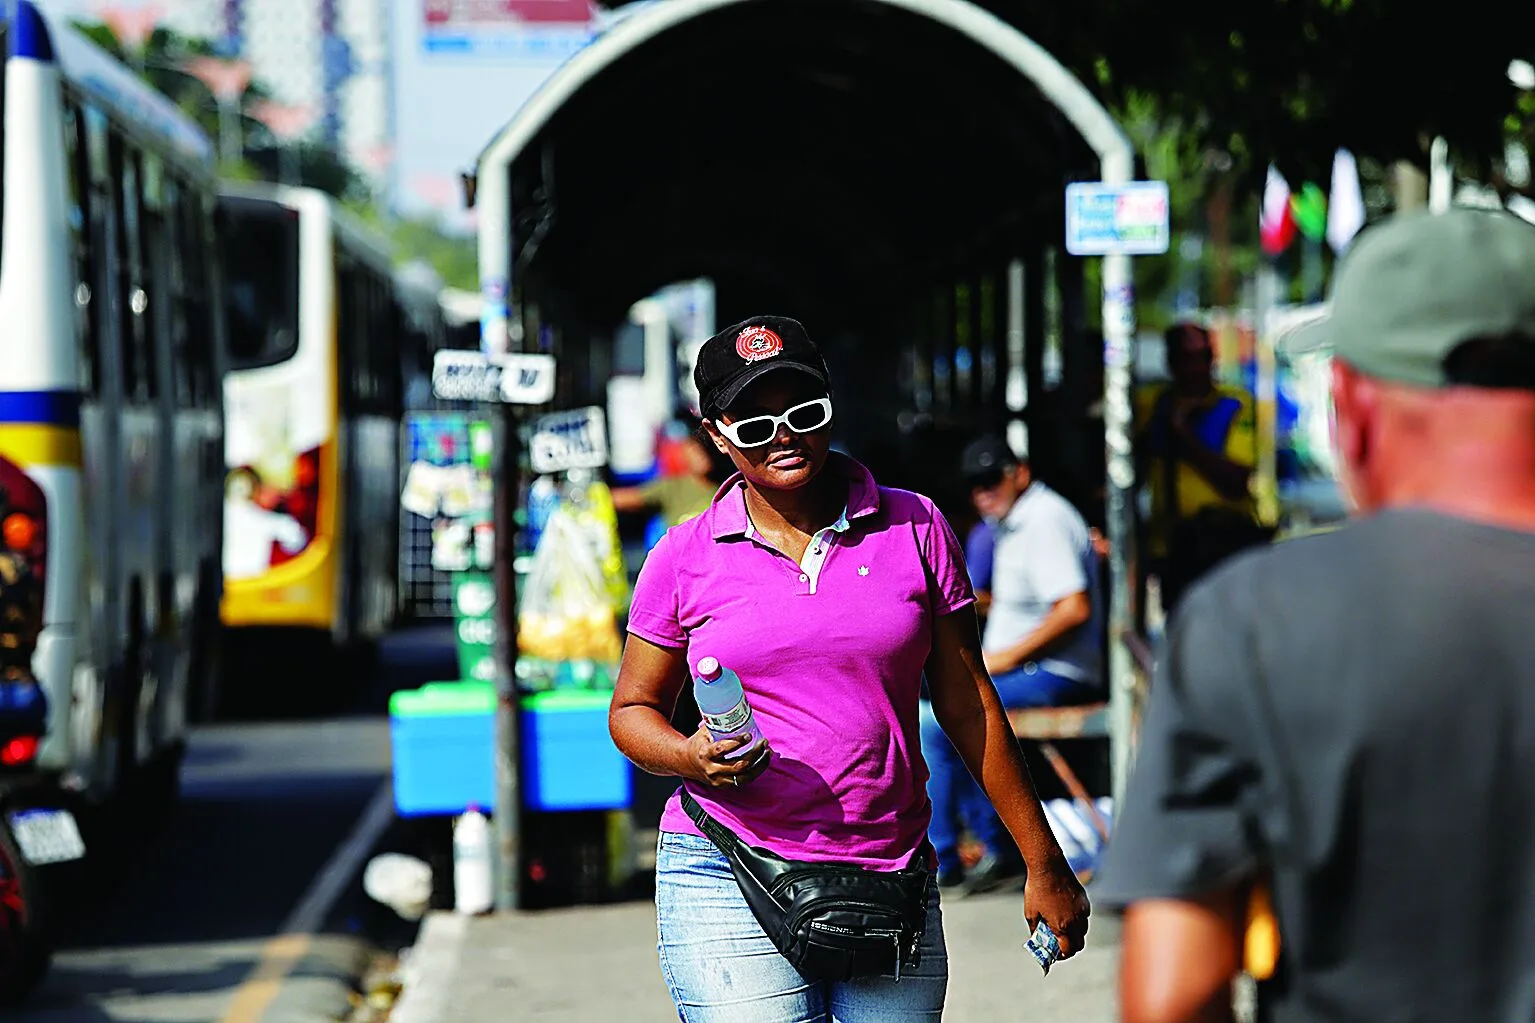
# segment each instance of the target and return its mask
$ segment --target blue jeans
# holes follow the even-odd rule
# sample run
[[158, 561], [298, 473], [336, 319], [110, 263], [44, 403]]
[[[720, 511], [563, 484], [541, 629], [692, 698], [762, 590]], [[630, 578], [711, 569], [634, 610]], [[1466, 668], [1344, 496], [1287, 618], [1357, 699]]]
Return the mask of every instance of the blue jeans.
[[660, 958], [663, 974], [682, 1023], [911, 1023], [941, 1020], [949, 971], [937, 890], [930, 887], [927, 919], [919, 966], [902, 974], [901, 979], [875, 978], [836, 983], [809, 981], [785, 960], [762, 930], [740, 892], [725, 856], [708, 840], [697, 836], [663, 832], [657, 847], [656, 892]]
[[[980, 786], [975, 781], [935, 717], [930, 702], [923, 700], [920, 705], [920, 736], [922, 752], [929, 771], [928, 790], [933, 812], [928, 836], [937, 853], [940, 872], [958, 871], [962, 864], [957, 850], [962, 826], [966, 828], [991, 853], [1004, 859], [1017, 855], [1016, 848]], [[993, 678], [1003, 705], [1009, 709], [1062, 705], [1080, 698], [1088, 688], [1082, 683], [1056, 674], [1031, 663]]]

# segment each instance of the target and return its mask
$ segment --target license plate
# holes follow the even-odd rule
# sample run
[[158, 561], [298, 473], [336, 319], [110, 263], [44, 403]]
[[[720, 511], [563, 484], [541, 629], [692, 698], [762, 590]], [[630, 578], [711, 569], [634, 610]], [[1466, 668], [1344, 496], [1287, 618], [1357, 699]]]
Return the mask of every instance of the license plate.
[[86, 849], [77, 824], [72, 814], [64, 809], [18, 811], [7, 816], [10, 827], [22, 857], [31, 865], [45, 865], [79, 860], [85, 856]]

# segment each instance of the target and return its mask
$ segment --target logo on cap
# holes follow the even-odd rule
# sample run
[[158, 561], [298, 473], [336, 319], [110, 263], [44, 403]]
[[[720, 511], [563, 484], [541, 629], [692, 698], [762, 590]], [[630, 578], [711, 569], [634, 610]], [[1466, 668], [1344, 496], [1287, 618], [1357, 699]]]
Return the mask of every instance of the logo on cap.
[[745, 361], [752, 363], [776, 356], [783, 350], [783, 341], [777, 333], [764, 326], [751, 326], [742, 331], [737, 337], [736, 352]]

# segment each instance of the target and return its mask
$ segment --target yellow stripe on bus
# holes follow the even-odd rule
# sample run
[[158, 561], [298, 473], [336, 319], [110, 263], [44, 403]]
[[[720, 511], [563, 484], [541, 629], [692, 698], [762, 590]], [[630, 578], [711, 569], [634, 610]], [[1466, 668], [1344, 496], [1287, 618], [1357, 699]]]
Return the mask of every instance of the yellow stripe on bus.
[[83, 464], [79, 428], [36, 424], [10, 424], [0, 424], [0, 455], [22, 468], [53, 466], [78, 468]]

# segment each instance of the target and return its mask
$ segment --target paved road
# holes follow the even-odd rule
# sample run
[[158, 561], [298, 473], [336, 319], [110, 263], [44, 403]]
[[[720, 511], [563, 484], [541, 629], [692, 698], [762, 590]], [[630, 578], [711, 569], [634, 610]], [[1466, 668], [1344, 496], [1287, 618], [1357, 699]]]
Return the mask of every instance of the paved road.
[[313, 899], [301, 906], [317, 877], [352, 833], [387, 779], [389, 756], [385, 701], [389, 690], [443, 675], [443, 664], [452, 665], [448, 632], [433, 629], [392, 637], [355, 713], [333, 720], [217, 725], [194, 733], [183, 775], [183, 795], [170, 828], [126, 870], [127, 877], [106, 896], [74, 909], [48, 981], [25, 1011], [7, 1017], [17, 1023], [186, 1023], [240, 1019], [272, 995], [271, 977], [280, 977], [297, 953], [316, 949], [273, 939], [294, 922], [326, 934], [359, 929], [369, 909], [358, 896], [355, 877], [340, 877], [340, 898], [332, 908]]

